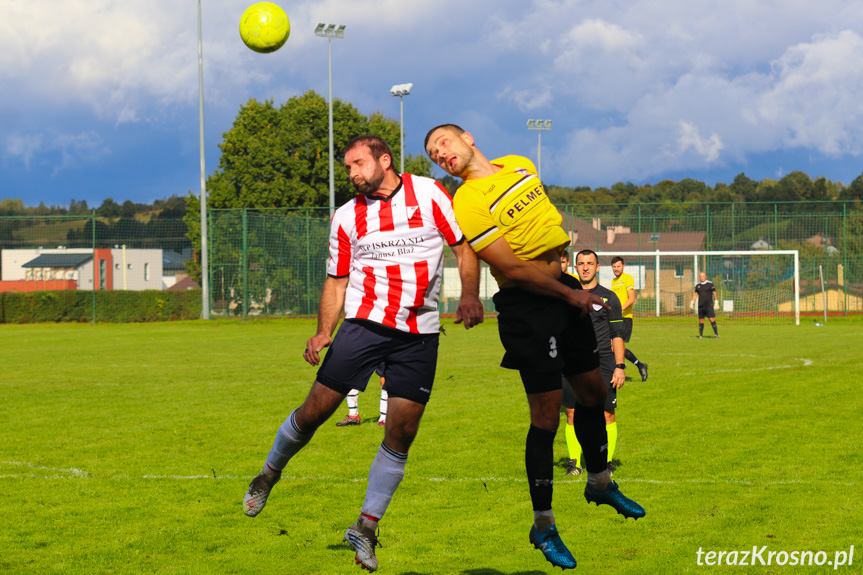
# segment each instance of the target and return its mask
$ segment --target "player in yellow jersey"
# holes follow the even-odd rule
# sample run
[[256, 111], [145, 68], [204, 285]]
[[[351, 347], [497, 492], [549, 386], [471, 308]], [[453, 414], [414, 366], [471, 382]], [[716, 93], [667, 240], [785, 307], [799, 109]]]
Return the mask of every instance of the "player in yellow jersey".
[[602, 299], [583, 290], [576, 279], [561, 272], [559, 254], [570, 242], [561, 225], [562, 218], [546, 195], [532, 162], [521, 156], [507, 156], [490, 161], [477, 149], [472, 135], [454, 124], [435, 126], [426, 136], [425, 148], [430, 158], [447, 173], [464, 181], [453, 199], [456, 218], [477, 256], [488, 264], [501, 289], [494, 296], [500, 339], [506, 351], [501, 366], [519, 371], [527, 396], [531, 423], [527, 436], [525, 463], [535, 519], [528, 538], [555, 567], [574, 568], [577, 564], [558, 534], [552, 509], [553, 473], [553, 442], [558, 427], [562, 391], [561, 372], [578, 398], [575, 421], [576, 433], [583, 448], [588, 477], [585, 492], [587, 501], [611, 505], [623, 516], [637, 518], [646, 515], [642, 507], [622, 494], [607, 469], [607, 439], [603, 409], [607, 391], [599, 367], [596, 338], [588, 312], [594, 307], [609, 309]]
[[634, 280], [630, 274], [624, 273], [625, 263], [623, 257], [617, 256], [611, 259], [611, 266], [615, 277], [611, 283], [611, 288], [621, 302], [623, 314], [623, 339], [626, 346], [625, 355], [628, 360], [636, 366], [643, 381], [648, 379], [648, 367], [646, 363], [640, 361], [629, 348], [628, 344], [631, 337], [633, 326], [633, 309], [636, 297]]

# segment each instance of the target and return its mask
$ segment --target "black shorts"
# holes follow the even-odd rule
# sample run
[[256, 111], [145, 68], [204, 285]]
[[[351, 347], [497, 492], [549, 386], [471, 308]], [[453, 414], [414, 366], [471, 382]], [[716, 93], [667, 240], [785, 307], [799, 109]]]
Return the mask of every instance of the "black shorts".
[[562, 405], [566, 408], [570, 409], [574, 409], [576, 404], [576, 398], [574, 393], [571, 387], [564, 377], [562, 377], [562, 389], [563, 393], [562, 398]]
[[[561, 374], [568, 376], [593, 370], [599, 365], [596, 339], [592, 321], [587, 313], [581, 314], [579, 310], [555, 298], [538, 295], [517, 287], [500, 289], [493, 298], [498, 315], [499, 336], [506, 352], [500, 365], [505, 368], [519, 370], [527, 393], [531, 394], [557, 390], [561, 389]], [[559, 281], [574, 289], [582, 289], [577, 279], [563, 273]]]
[[632, 334], [633, 326], [633, 318], [628, 318], [624, 317], [621, 326], [619, 333], [625, 343], [629, 342]]
[[712, 305], [704, 306], [698, 305], [698, 319], [711, 318], [715, 318], [715, 313], [714, 309]]
[[429, 399], [435, 375], [439, 341], [439, 334], [410, 334], [371, 322], [346, 320], [339, 329], [317, 373], [317, 380], [323, 385], [346, 395], [352, 388], [364, 391], [371, 375], [381, 364], [385, 364], [386, 388], [390, 397], [401, 397], [425, 405]]
[[[610, 365], [607, 361], [601, 360], [600, 365], [603, 380], [607, 383], [607, 395], [604, 410], [608, 412], [614, 412], [617, 404], [617, 391], [611, 384], [611, 380], [613, 376], [614, 364], [612, 359]], [[565, 378], [561, 378], [563, 395], [562, 398], [562, 404], [565, 408], [574, 409], [577, 401], [574, 393]]]
[[615, 368], [614, 357], [609, 358], [602, 358], [600, 361], [600, 367], [603, 379], [606, 385], [607, 393], [604, 409], [607, 412], [614, 412], [617, 405], [617, 390], [612, 386], [611, 382]]

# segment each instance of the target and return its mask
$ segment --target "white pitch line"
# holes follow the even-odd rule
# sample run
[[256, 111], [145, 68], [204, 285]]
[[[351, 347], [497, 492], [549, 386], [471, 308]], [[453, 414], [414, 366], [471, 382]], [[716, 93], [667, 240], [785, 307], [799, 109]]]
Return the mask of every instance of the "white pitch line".
[[783, 369], [788, 369], [798, 367], [809, 367], [813, 365], [813, 360], [805, 358], [794, 358], [798, 361], [802, 361], [802, 365], [794, 364], [781, 365], [761, 367], [730, 369], [712, 370], [708, 370], [695, 372], [675, 373], [678, 376], [685, 376], [711, 374], [744, 372], [763, 371]]
[[[773, 481], [734, 479], [680, 479], [670, 480], [639, 478], [625, 478], [623, 483], [643, 483], [657, 485], [730, 485], [753, 486], [757, 485], [776, 486], [817, 486], [830, 485], [848, 487], [857, 487], [863, 485], [859, 482], [783, 480]], [[435, 483], [468, 484], [473, 483], [511, 483], [520, 484], [526, 482], [526, 478], [504, 477], [477, 477], [467, 478], [423, 477], [411, 476], [411, 480]], [[139, 477], [143, 479], [181, 481], [214, 480], [250, 481], [255, 476], [219, 475], [206, 474], [190, 475], [156, 475], [149, 474]], [[285, 476], [281, 479], [308, 481], [366, 483], [368, 478], [352, 478], [337, 476]], [[76, 469], [84, 475], [69, 476], [26, 474], [10, 474], [0, 475], [0, 479], [20, 478], [39, 479], [62, 479], [89, 478], [93, 476]], [[558, 485], [581, 484], [584, 480], [577, 479], [560, 479], [553, 482]], [[135, 479], [131, 475], [113, 476], [113, 479]], [[13, 463], [30, 467], [37, 467], [25, 463], [15, 462]]]
[[[60, 468], [40, 466], [27, 462], [15, 461], [0, 461], [0, 466], [6, 465], [11, 466], [18, 466], [25, 467], [36, 470], [57, 472], [69, 474], [75, 477], [90, 477], [89, 473], [83, 470], [75, 468]], [[60, 476], [54, 475], [55, 478]]]

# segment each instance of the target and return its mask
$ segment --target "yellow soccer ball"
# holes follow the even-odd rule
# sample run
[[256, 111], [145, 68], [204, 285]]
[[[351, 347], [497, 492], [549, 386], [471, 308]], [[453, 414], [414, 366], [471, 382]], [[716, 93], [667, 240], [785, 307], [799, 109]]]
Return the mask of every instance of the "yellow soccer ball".
[[276, 4], [268, 2], [260, 2], [247, 7], [240, 20], [239, 29], [241, 37], [246, 46], [259, 53], [269, 53], [278, 50], [288, 39], [290, 32], [290, 22], [284, 10]]

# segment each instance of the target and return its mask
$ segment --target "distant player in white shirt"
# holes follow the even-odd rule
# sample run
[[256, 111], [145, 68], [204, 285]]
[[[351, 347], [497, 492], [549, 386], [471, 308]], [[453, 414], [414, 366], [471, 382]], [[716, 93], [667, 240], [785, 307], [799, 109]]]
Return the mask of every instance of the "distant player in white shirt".
[[[351, 141], [345, 148], [345, 166], [359, 195], [336, 211], [331, 224], [330, 259], [320, 302], [317, 333], [307, 342], [303, 356], [310, 365], [322, 364], [307, 399], [283, 422], [261, 473], [253, 480], [243, 501], [245, 514], [254, 517], [262, 510], [271, 491], [290, 459], [310, 441], [316, 429], [331, 417], [351, 389], [363, 390], [376, 367], [385, 362], [389, 405], [385, 436], [370, 469], [365, 500], [358, 520], [345, 531], [345, 539], [356, 549], [356, 562], [372, 572], [378, 568], [376, 528], [402, 478], [409, 450], [431, 392], [436, 365], [440, 326], [438, 306], [444, 246], [449, 244], [457, 258], [463, 291], [455, 319], [469, 328], [483, 320], [483, 308], [478, 296], [478, 261], [466, 242], [453, 214], [451, 197], [432, 179], [395, 172], [390, 148], [377, 136], [362, 136]], [[333, 340], [333, 335], [344, 307], [347, 317]], [[320, 351], [331, 345], [321, 364]]]

